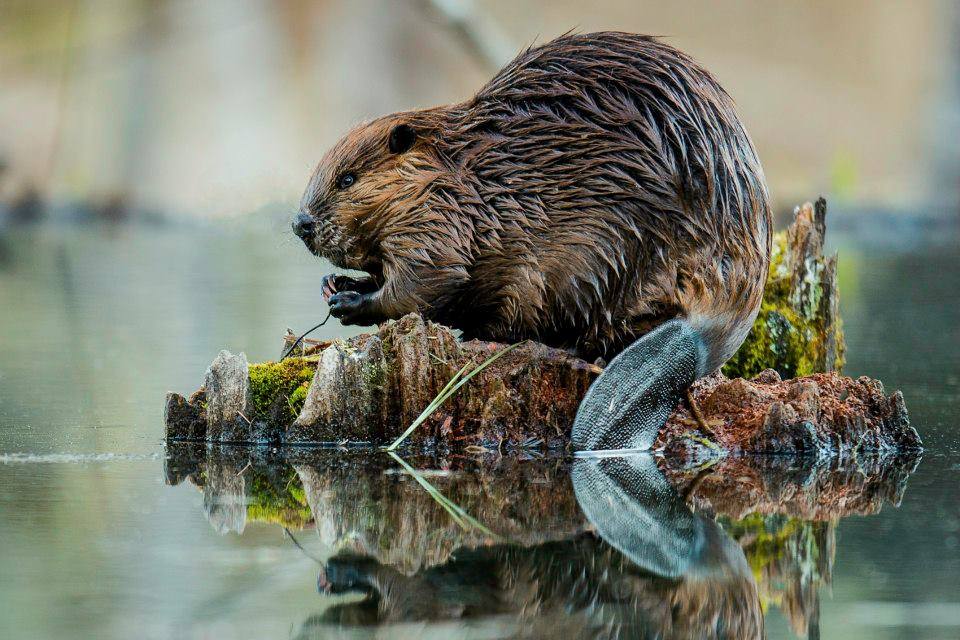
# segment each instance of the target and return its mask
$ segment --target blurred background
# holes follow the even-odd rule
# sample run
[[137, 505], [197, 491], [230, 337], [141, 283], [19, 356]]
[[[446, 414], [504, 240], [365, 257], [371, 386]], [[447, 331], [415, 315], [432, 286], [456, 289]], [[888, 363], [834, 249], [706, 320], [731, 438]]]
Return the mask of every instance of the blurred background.
[[241, 215], [268, 207], [292, 210], [320, 154], [353, 124], [386, 112], [465, 100], [521, 48], [571, 30], [617, 29], [658, 35], [691, 54], [716, 74], [735, 99], [759, 150], [775, 202], [781, 211], [823, 193], [838, 210], [957, 217], [960, 205], [960, 4], [951, 0], [897, 2], [861, 0], [772, 3], [761, 0], [674, 3], [631, 0], [596, 0], [588, 5], [569, 0], [0, 0], [0, 156], [3, 201], [20, 216], [35, 216], [64, 203], [82, 203], [94, 214], [115, 218], [137, 213], [194, 218]]

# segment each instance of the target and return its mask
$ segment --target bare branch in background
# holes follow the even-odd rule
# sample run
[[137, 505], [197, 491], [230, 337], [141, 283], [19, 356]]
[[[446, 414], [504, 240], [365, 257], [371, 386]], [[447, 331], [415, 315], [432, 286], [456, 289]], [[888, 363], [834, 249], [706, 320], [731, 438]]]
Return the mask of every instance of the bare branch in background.
[[52, 183], [62, 145], [64, 123], [67, 112], [71, 76], [74, 66], [75, 56], [71, 55], [71, 49], [75, 44], [78, 9], [79, 0], [72, 0], [64, 13], [65, 28], [61, 51], [59, 57], [59, 72], [57, 78], [57, 109], [47, 155], [42, 182], [42, 188], [48, 188]]
[[474, 0], [413, 0], [415, 6], [429, 16], [442, 21], [469, 54], [491, 72], [499, 69], [515, 56], [516, 48], [490, 17], [478, 9]]

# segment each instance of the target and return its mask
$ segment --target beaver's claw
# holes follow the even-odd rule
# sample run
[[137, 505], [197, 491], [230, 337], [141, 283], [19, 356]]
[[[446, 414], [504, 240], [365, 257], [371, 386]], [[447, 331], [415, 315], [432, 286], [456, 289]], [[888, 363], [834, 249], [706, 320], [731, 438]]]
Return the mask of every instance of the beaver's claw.
[[347, 292], [368, 293], [376, 290], [377, 286], [373, 279], [369, 277], [359, 278], [354, 278], [349, 276], [337, 274], [331, 274], [323, 277], [321, 281], [322, 293], [325, 300], [329, 302], [333, 296], [339, 292]]
[[332, 275], [327, 275], [322, 278], [321, 283], [322, 293], [324, 300], [329, 302], [330, 298], [337, 292], [336, 280], [338, 276], [330, 274]]

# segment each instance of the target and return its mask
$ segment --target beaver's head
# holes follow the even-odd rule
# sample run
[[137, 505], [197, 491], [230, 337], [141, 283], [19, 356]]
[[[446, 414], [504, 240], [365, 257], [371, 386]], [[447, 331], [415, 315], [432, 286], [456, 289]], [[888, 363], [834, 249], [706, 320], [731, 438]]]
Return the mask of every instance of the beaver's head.
[[306, 189], [293, 225], [294, 231], [314, 254], [325, 257], [337, 266], [367, 271], [376, 270], [380, 264], [379, 247], [382, 239], [394, 225], [410, 222], [410, 215], [423, 205], [436, 165], [425, 128], [408, 114], [395, 114], [358, 126], [339, 141], [318, 164]]

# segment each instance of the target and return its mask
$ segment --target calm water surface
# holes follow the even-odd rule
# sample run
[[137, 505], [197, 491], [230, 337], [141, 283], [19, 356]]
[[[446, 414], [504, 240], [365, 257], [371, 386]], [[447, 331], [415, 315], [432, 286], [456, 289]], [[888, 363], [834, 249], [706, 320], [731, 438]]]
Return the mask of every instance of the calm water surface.
[[[242, 350], [254, 361], [277, 357], [285, 327], [306, 328], [325, 314], [316, 284], [322, 269], [281, 225], [249, 223], [227, 227], [50, 225], [0, 230], [0, 637], [301, 638], [699, 637], [715, 633], [735, 637], [760, 628], [770, 638], [960, 638], [960, 294], [960, 249], [955, 234], [918, 234], [897, 229], [837, 235], [850, 375], [870, 375], [903, 390], [914, 423], [928, 447], [921, 460], [881, 468], [868, 459], [839, 469], [806, 461], [727, 462], [701, 477], [647, 456], [590, 463], [553, 459], [391, 458], [378, 454], [163, 447], [160, 411], [166, 390], [193, 391], [218, 349]], [[328, 325], [319, 337], [345, 335], [351, 330]]]

